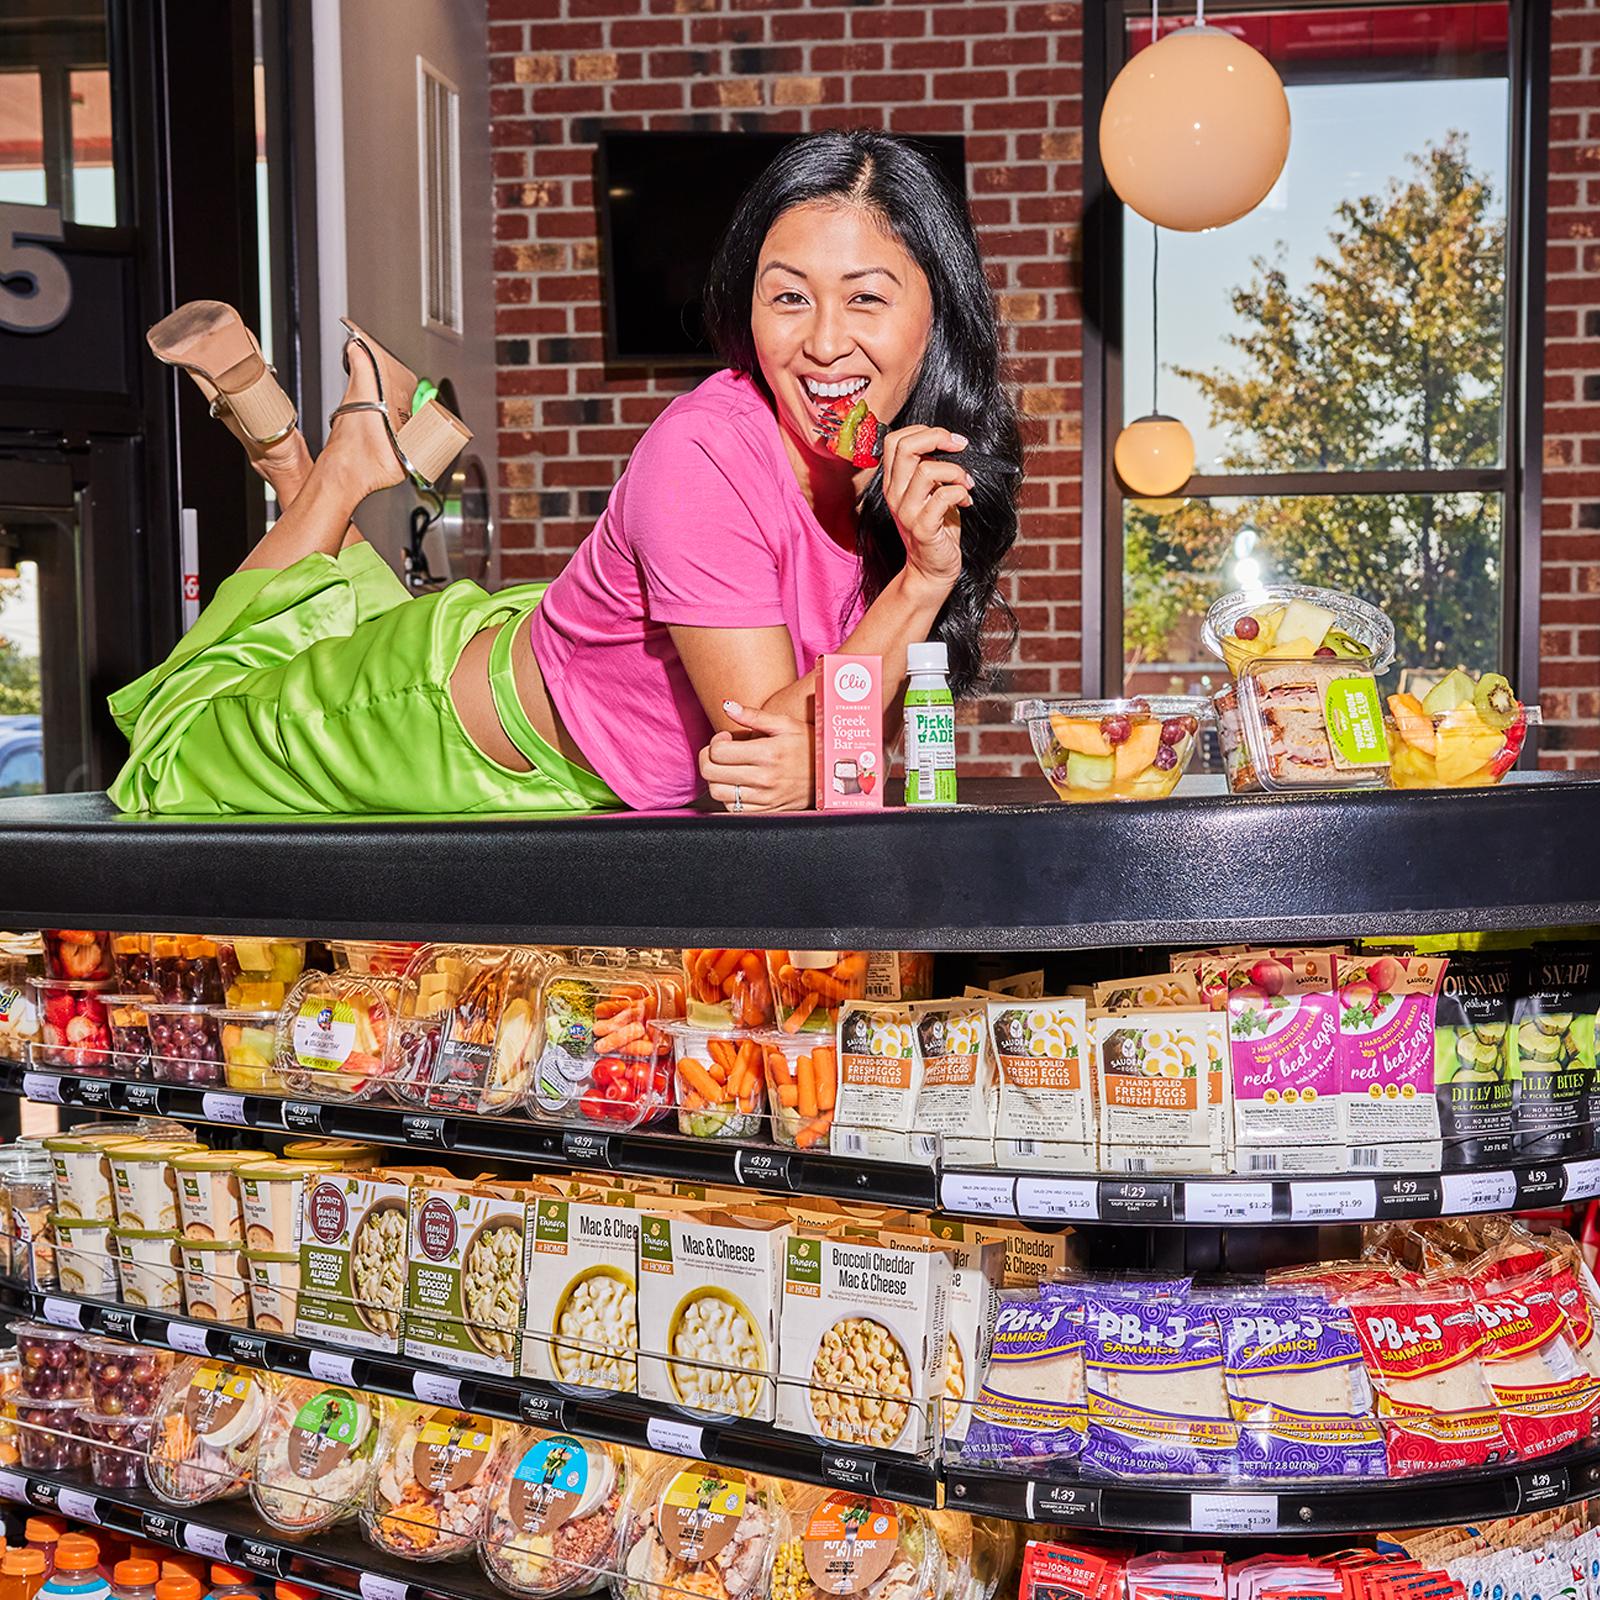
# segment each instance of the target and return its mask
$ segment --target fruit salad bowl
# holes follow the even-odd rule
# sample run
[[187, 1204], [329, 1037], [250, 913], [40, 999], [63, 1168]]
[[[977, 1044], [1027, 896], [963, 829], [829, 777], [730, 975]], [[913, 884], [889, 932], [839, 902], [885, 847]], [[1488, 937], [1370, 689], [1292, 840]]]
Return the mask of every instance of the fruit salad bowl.
[[1023, 701], [1014, 706], [1013, 721], [1026, 723], [1036, 758], [1058, 798], [1070, 802], [1162, 799], [1171, 794], [1190, 763], [1201, 724], [1210, 714], [1210, 703], [1202, 697], [1155, 696], [1103, 701]]
[[1235, 679], [1250, 661], [1330, 658], [1369, 662], [1372, 673], [1381, 675], [1393, 661], [1395, 648], [1394, 625], [1384, 612], [1357, 597], [1332, 590], [1296, 584], [1274, 584], [1224, 595], [1211, 605], [1202, 628], [1201, 640], [1207, 650], [1223, 659]]
[[1393, 787], [1405, 789], [1494, 786], [1518, 761], [1529, 726], [1541, 723], [1541, 708], [1526, 706], [1516, 698], [1508, 681], [1497, 673], [1475, 678], [1459, 669], [1450, 673], [1421, 700], [1410, 694], [1390, 695], [1385, 719], [1391, 753], [1390, 780]]

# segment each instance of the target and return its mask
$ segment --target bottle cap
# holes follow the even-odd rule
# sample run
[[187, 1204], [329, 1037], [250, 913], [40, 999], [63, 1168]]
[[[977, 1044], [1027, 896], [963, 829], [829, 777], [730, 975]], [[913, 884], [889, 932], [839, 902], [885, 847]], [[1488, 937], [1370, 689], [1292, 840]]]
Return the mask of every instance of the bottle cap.
[[274, 1587], [274, 1600], [318, 1600], [316, 1592], [305, 1586], [287, 1582], [277, 1582]]
[[25, 1540], [35, 1543], [54, 1543], [65, 1530], [64, 1525], [57, 1519], [45, 1516], [31, 1516], [25, 1522]]
[[907, 648], [907, 667], [909, 673], [946, 673], [948, 669], [948, 649], [943, 640], [910, 644]]
[[0, 1563], [0, 1570], [9, 1575], [31, 1575], [44, 1572], [45, 1566], [45, 1557], [42, 1551], [35, 1549], [8, 1549]]
[[213, 1563], [210, 1568], [210, 1576], [213, 1586], [245, 1586], [249, 1580], [249, 1574], [243, 1569], [220, 1563]]
[[203, 1578], [208, 1566], [200, 1557], [185, 1553], [176, 1554], [164, 1551], [160, 1558], [160, 1569], [162, 1579], [184, 1576], [192, 1578], [203, 1589]]
[[178, 1573], [160, 1579], [155, 1586], [156, 1600], [198, 1600], [203, 1589], [199, 1580], [185, 1573]]
[[154, 1561], [141, 1558], [128, 1558], [116, 1564], [113, 1570], [113, 1580], [120, 1585], [144, 1587], [154, 1585], [159, 1577], [159, 1568]]
[[57, 1540], [55, 1555], [55, 1566], [58, 1571], [80, 1571], [93, 1569], [98, 1565], [100, 1557], [99, 1547], [96, 1541], [87, 1535], [75, 1533], [65, 1533]]

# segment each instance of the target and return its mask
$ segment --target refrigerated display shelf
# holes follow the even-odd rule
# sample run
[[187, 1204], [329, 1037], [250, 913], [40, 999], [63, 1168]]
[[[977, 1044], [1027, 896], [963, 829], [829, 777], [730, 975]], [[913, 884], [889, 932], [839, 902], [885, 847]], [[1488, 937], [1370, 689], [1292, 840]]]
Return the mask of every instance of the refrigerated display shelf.
[[267, 1535], [248, 1498], [210, 1502], [191, 1514], [166, 1506], [145, 1490], [107, 1489], [35, 1470], [0, 1468], [0, 1500], [60, 1515], [74, 1521], [110, 1528], [132, 1538], [234, 1565], [270, 1579], [285, 1579], [346, 1600], [507, 1600], [470, 1559], [425, 1567], [405, 1563], [363, 1542], [353, 1527], [296, 1541]]
[[1018, 1219], [1043, 1225], [1097, 1223], [1143, 1226], [1239, 1227], [1397, 1220], [1538, 1209], [1600, 1196], [1600, 1156], [1455, 1172], [1424, 1171], [1378, 1175], [1332, 1174], [1292, 1178], [1239, 1175], [1157, 1179], [1069, 1175], [891, 1162], [651, 1132], [595, 1132], [551, 1127], [517, 1119], [417, 1112], [386, 1104], [322, 1102], [76, 1074], [0, 1061], [0, 1090], [46, 1103], [134, 1114], [162, 1114], [190, 1123], [364, 1140], [417, 1152], [447, 1152], [526, 1164], [536, 1169], [610, 1171], [632, 1175], [942, 1211], [957, 1216]]
[[1042, 778], [963, 781], [960, 808], [837, 815], [614, 814], [572, 818], [186, 819], [119, 816], [102, 794], [23, 797], [0, 801], [0, 846], [7, 862], [0, 917], [8, 926], [64, 926], [364, 936], [407, 936], [499, 942], [1047, 950], [1162, 943], [1287, 942], [1319, 935], [1584, 925], [1600, 917], [1600, 781], [1513, 774], [1502, 786], [1472, 790], [1342, 792], [1243, 796], [1199, 792], [1142, 804], [1065, 805], [1045, 799]]
[[918, 1505], [936, 1504], [937, 1476], [932, 1461], [888, 1452], [840, 1449], [765, 1424], [699, 1421], [633, 1395], [576, 1395], [534, 1380], [476, 1376], [403, 1357], [379, 1356], [334, 1349], [290, 1337], [24, 1287], [0, 1279], [0, 1304], [45, 1322], [293, 1376], [319, 1378], [401, 1398], [441, 1404], [621, 1444], [703, 1459], [726, 1467], [763, 1472], [803, 1482], [859, 1490]]

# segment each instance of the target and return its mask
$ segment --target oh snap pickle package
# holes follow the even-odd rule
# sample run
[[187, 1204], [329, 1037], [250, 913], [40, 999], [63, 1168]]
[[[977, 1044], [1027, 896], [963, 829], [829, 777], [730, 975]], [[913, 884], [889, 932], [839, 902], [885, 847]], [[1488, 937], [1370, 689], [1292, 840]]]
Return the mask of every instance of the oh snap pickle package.
[[1186, 1297], [1157, 1301], [1131, 1286], [1083, 1289], [1083, 1351], [1087, 1422], [1082, 1464], [1084, 1473], [1113, 1476], [1230, 1476], [1236, 1471], [1239, 1437], [1225, 1385], [1223, 1347], [1218, 1323], [1210, 1308]]

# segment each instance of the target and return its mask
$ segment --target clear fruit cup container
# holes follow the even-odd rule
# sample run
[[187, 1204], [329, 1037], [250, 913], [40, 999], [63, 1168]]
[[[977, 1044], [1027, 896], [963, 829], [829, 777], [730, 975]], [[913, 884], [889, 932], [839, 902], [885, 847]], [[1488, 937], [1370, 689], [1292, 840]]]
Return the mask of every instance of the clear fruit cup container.
[[146, 933], [117, 933], [112, 935], [112, 961], [116, 982], [123, 993], [138, 994], [154, 994], [152, 959], [153, 935]]
[[83, 1334], [42, 1323], [18, 1322], [11, 1325], [11, 1331], [16, 1340], [20, 1365], [20, 1391], [29, 1400], [56, 1400], [65, 1397], [81, 1399], [91, 1393], [88, 1363]]
[[31, 1399], [18, 1395], [4, 1402], [5, 1414], [16, 1423], [21, 1464], [28, 1470], [81, 1474], [87, 1466], [88, 1446], [74, 1431], [77, 1415], [84, 1409], [85, 1401], [77, 1398]]
[[640, 969], [571, 966], [553, 969], [545, 978], [538, 996], [538, 1036], [545, 1041], [528, 1089], [527, 1106], [533, 1115], [582, 1126], [636, 1127], [662, 1114], [671, 1098], [671, 1042], [661, 1025], [681, 1014], [681, 983], [657, 981], [664, 975]]
[[1022, 701], [1013, 707], [1013, 721], [1026, 723], [1039, 767], [1059, 798], [1067, 802], [1156, 800], [1172, 794], [1192, 758], [1201, 724], [1211, 714], [1208, 700], [1195, 696], [1152, 696], [1100, 701]]
[[240, 935], [212, 935], [224, 987], [224, 1003], [233, 1008], [280, 1008], [305, 966], [306, 942], [304, 938], [261, 937]]
[[665, 1024], [673, 1045], [675, 1089], [679, 1132], [692, 1137], [711, 1139], [750, 1139], [764, 1132], [765, 1083], [760, 1042], [749, 1031], [740, 1029], [710, 1029], [687, 1022]]
[[222, 1048], [216, 1008], [202, 1004], [173, 1004], [149, 1002], [146, 1007], [151, 1048], [151, 1072], [157, 1082], [191, 1085], [220, 1085], [223, 1081]]
[[421, 947], [421, 941], [383, 940], [329, 940], [329, 947], [336, 971], [348, 971], [356, 973], [398, 977], [404, 972], [412, 957]]
[[82, 1342], [88, 1361], [91, 1404], [102, 1415], [148, 1417], [155, 1411], [163, 1388], [174, 1362], [172, 1351], [92, 1335]]
[[112, 1069], [120, 1076], [147, 1080], [152, 1076], [151, 1063], [152, 1049], [150, 1041], [147, 1008], [149, 997], [141, 993], [106, 994], [103, 999], [108, 1018]]
[[40, 1020], [40, 1039], [31, 1047], [34, 1061], [43, 1065], [69, 1069], [88, 1075], [109, 1075], [111, 1067], [111, 1037], [105, 997], [113, 986], [106, 980], [29, 979], [35, 1008]]
[[[1207, 651], [1223, 660], [1234, 677], [1252, 659], [1302, 659], [1319, 654], [1344, 659], [1371, 659], [1373, 673], [1382, 674], [1394, 660], [1395, 634], [1392, 622], [1385, 612], [1358, 597], [1333, 590], [1300, 584], [1271, 584], [1223, 595], [1209, 608], [1201, 630], [1201, 641]], [[1309, 651], [1294, 648], [1301, 639], [1313, 646]], [[1309, 637], [1326, 627], [1319, 639]], [[1321, 614], [1331, 614], [1331, 624]]]
[[1485, 720], [1469, 705], [1437, 716], [1394, 704], [1399, 697], [1391, 695], [1385, 721], [1391, 756], [1388, 781], [1397, 789], [1422, 789], [1495, 786], [1516, 765], [1524, 746], [1528, 727], [1542, 724], [1542, 709], [1517, 702], [1517, 712], [1509, 724], [1500, 728]]
[[169, 1004], [216, 1005], [224, 1002], [225, 989], [216, 942], [204, 936], [159, 933], [152, 936], [151, 949], [152, 984], [157, 998]]
[[229, 1088], [248, 1093], [282, 1094], [287, 1086], [276, 1068], [276, 1032], [279, 1013], [276, 1008], [222, 1007], [215, 1012], [222, 1052], [224, 1078]]
[[384, 1092], [391, 1068], [387, 1058], [387, 1039], [400, 989], [400, 978], [346, 969], [331, 973], [305, 972], [292, 988], [278, 1017], [276, 1040], [276, 1068], [292, 1093], [342, 1100], [362, 1101]]
[[83, 981], [105, 981], [113, 976], [112, 951], [112, 934], [108, 931], [46, 929], [40, 932], [44, 947], [46, 973], [52, 978]]
[[686, 1014], [689, 1020], [705, 1028], [752, 1028], [768, 1026], [773, 1022], [772, 993], [763, 950], [690, 948], [683, 951], [682, 959], [686, 993]]
[[143, 1486], [145, 1461], [152, 1433], [152, 1423], [149, 1417], [116, 1415], [85, 1409], [77, 1412], [74, 1429], [87, 1451], [90, 1479], [94, 1486], [117, 1489], [137, 1489]]

